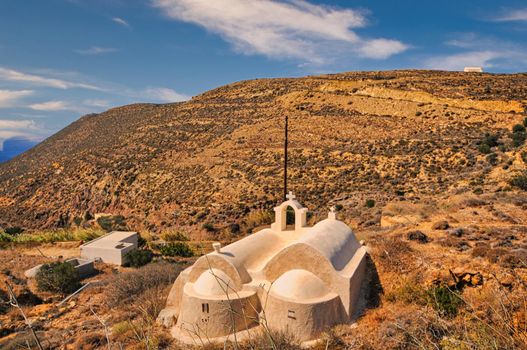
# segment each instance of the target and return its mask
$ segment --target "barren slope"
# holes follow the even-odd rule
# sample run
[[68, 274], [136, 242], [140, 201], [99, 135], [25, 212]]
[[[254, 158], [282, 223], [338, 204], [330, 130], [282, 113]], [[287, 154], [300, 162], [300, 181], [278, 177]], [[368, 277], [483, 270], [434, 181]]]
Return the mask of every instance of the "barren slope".
[[[71, 225], [75, 217], [99, 213], [123, 214], [132, 227], [157, 230], [173, 226], [201, 227], [203, 221], [222, 226], [235, 222], [253, 209], [274, 207], [281, 193], [282, 132], [284, 115], [290, 116], [291, 160], [290, 186], [309, 208], [317, 208], [322, 216], [329, 204], [343, 204], [348, 216], [358, 216], [368, 198], [380, 203], [399, 198], [411, 201], [421, 196], [450, 192], [494, 191], [508, 187], [506, 182], [514, 171], [526, 167], [520, 156], [522, 149], [510, 145], [510, 128], [525, 118], [524, 110], [527, 103], [527, 74], [501, 75], [419, 71], [396, 71], [392, 72], [351, 73], [293, 79], [269, 79], [240, 82], [213, 90], [184, 103], [160, 105], [140, 104], [115, 108], [103, 113], [85, 116], [31, 150], [0, 167], [0, 225], [18, 225], [30, 228], [45, 228]], [[477, 148], [486, 132], [498, 135], [505, 146], [496, 151], [497, 161], [492, 165]], [[379, 224], [380, 212], [362, 215], [360, 224]]]

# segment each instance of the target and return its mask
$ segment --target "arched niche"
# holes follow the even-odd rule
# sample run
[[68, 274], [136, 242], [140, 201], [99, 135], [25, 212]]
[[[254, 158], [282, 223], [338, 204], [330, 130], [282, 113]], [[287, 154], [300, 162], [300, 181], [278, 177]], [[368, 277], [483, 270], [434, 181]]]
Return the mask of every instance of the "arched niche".
[[288, 200], [284, 202], [280, 205], [274, 208], [275, 214], [275, 222], [271, 225], [271, 229], [275, 231], [286, 231], [287, 227], [287, 212], [288, 206], [292, 208], [294, 212], [295, 220], [294, 229], [295, 231], [307, 226], [307, 213], [308, 209], [303, 207], [296, 199], [296, 198], [291, 191], [287, 196]]

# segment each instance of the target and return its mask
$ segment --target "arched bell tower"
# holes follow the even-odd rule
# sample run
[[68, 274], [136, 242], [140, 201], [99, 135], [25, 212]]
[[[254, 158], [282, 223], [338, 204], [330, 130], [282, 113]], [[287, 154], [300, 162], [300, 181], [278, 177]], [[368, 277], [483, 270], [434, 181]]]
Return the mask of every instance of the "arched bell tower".
[[307, 227], [307, 213], [308, 209], [304, 207], [296, 200], [296, 196], [290, 191], [286, 196], [287, 200], [278, 206], [274, 208], [275, 214], [275, 222], [271, 225], [271, 229], [275, 231], [286, 231], [287, 225], [287, 208], [289, 207], [293, 208], [295, 215], [295, 222], [294, 231], [298, 231], [303, 228]]

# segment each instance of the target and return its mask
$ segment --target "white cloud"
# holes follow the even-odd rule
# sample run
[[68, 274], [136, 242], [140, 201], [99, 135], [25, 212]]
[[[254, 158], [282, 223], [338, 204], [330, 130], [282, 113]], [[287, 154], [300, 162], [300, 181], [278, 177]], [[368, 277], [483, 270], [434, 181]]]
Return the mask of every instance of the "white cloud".
[[23, 83], [29, 83], [27, 84], [63, 89], [80, 88], [84, 89], [101, 91], [104, 90], [99, 87], [93, 85], [80, 82], [74, 82], [52, 77], [48, 77], [41, 75], [33, 74], [0, 67], [0, 80]]
[[16, 105], [19, 101], [25, 97], [30, 95], [34, 93], [32, 90], [0, 90], [0, 108], [8, 108], [16, 106]]
[[406, 50], [408, 46], [398, 41], [379, 38], [365, 39], [356, 34], [352, 29], [364, 27], [367, 21], [363, 11], [348, 9], [340, 9], [322, 5], [315, 5], [303, 0], [253, 0], [151, 0], [154, 6], [160, 9], [169, 18], [199, 25], [210, 31], [218, 34], [231, 43], [237, 51], [247, 54], [261, 54], [274, 58], [293, 58], [317, 64], [327, 63], [336, 55], [352, 52], [359, 53], [362, 57], [383, 59]]
[[40, 103], [32, 104], [28, 107], [34, 110], [41, 111], [68, 111], [85, 112], [85, 110], [68, 102], [64, 101], [55, 100], [53, 101], [49, 101]]
[[0, 130], [7, 130], [28, 129], [36, 129], [36, 125], [35, 121], [31, 120], [10, 120], [0, 119]]
[[181, 94], [171, 89], [167, 88], [158, 87], [156, 88], [148, 88], [144, 91], [142, 95], [147, 97], [147, 98], [162, 102], [181, 102], [190, 99], [188, 95]]
[[523, 21], [527, 21], [527, 8], [523, 9], [508, 10], [500, 16], [493, 19], [496, 21], [499, 22], [504, 22]]
[[115, 17], [111, 19], [113, 20], [112, 21], [120, 25], [125, 27], [130, 28], [130, 24], [125, 20], [119, 17]]
[[23, 137], [32, 140], [39, 140], [43, 137], [39, 134], [40, 130], [35, 121], [31, 120], [10, 120], [0, 119], [0, 151], [4, 150], [3, 149], [3, 144], [5, 140], [15, 137]]
[[359, 52], [365, 57], [373, 58], [378, 59], [384, 59], [388, 58], [393, 55], [401, 53], [407, 50], [408, 46], [396, 40], [380, 39], [374, 39], [366, 42], [360, 47]]
[[83, 49], [75, 50], [76, 53], [83, 55], [100, 55], [110, 53], [118, 52], [119, 50], [115, 48], [110, 48], [95, 46], [93, 46], [87, 49]]

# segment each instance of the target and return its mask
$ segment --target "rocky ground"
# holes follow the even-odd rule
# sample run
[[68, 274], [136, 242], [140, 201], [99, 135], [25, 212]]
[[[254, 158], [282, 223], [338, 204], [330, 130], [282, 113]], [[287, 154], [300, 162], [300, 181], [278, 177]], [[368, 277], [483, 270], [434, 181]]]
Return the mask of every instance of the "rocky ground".
[[[359, 228], [353, 224], [357, 237], [366, 241], [370, 251], [374, 276], [371, 283], [368, 307], [355, 325], [338, 326], [326, 333], [318, 349], [527, 349], [527, 192], [500, 192], [491, 194], [445, 195], [422, 199], [418, 202], [394, 201], [382, 207], [375, 206], [368, 209], [381, 215], [382, 226]], [[180, 259], [178, 263], [152, 263], [140, 269], [125, 268], [117, 269], [99, 263], [100, 274], [87, 279], [95, 285], [60, 307], [55, 306], [62, 296], [38, 292], [33, 282], [27, 280], [21, 272], [35, 264], [54, 260], [41, 255], [62, 253], [66, 256], [78, 254], [78, 243], [57, 243], [26, 247], [15, 246], [0, 252], [3, 280], [13, 285], [46, 348], [75, 349], [107, 349], [106, 328], [112, 349], [126, 348], [135, 349], [186, 349], [172, 340], [167, 330], [155, 324], [154, 319], [163, 305], [171, 284], [179, 271], [195, 258]], [[4, 307], [0, 314], [0, 349], [16, 349], [29, 339], [27, 328], [16, 309]], [[297, 349], [298, 345], [286, 336], [274, 335], [274, 344], [265, 338], [252, 340], [252, 344], [240, 344], [241, 348]], [[353, 222], [358, 218], [342, 217], [346, 222]]]

